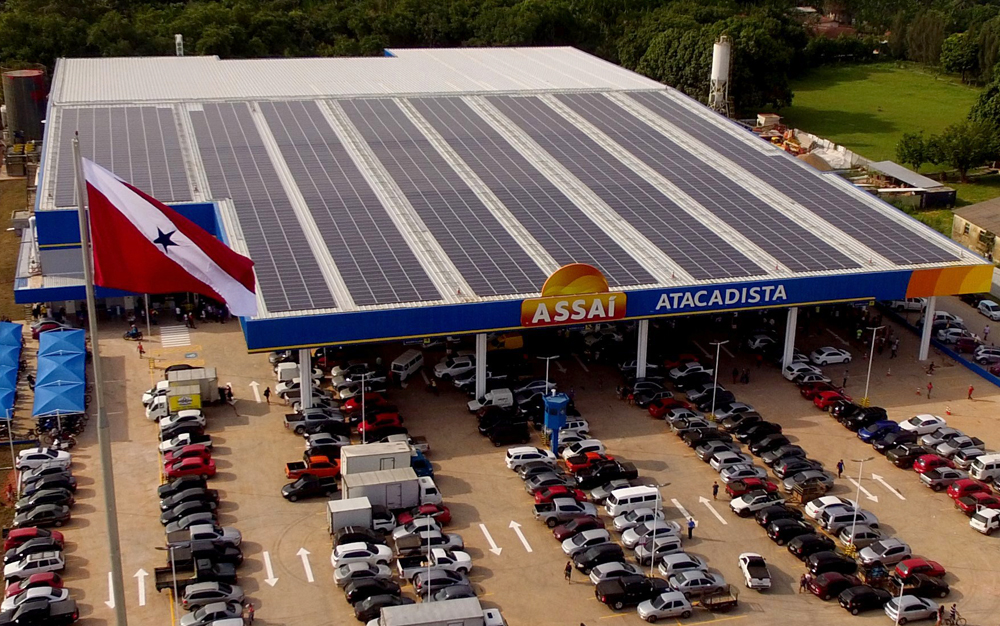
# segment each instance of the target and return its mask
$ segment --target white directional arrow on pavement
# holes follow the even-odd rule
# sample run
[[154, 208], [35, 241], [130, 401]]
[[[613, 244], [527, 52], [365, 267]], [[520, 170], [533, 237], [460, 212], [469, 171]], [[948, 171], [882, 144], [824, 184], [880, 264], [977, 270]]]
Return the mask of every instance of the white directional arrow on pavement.
[[677, 499], [671, 499], [672, 504], [675, 506], [684, 518], [689, 519], [692, 517], [688, 511], [683, 507]]
[[710, 500], [703, 496], [699, 497], [699, 502], [705, 505], [719, 521], [724, 525], [728, 525], [728, 523], [721, 515], [712, 505]]
[[502, 553], [502, 548], [499, 548], [485, 525], [481, 523], [479, 525], [485, 537], [490, 545], [490, 552], [498, 556]]
[[108, 608], [114, 609], [116, 605], [114, 599], [113, 584], [113, 580], [112, 573], [108, 571], [108, 595], [109, 599], [105, 603]]
[[270, 558], [269, 552], [263, 550], [262, 554], [264, 562], [267, 575], [267, 578], [265, 578], [265, 582], [270, 586], [274, 587], [279, 580], [274, 575], [272, 564]]
[[303, 568], [304, 568], [307, 580], [310, 584], [314, 582], [314, 578], [310, 562], [308, 558], [311, 553], [303, 547], [296, 554], [301, 557]]
[[554, 360], [555, 367], [562, 373], [564, 373], [567, 371], [563, 365], [561, 364], [559, 360]]
[[515, 521], [512, 520], [509, 525], [509, 528], [513, 529], [517, 535], [526, 551], [530, 553], [534, 551], [524, 536], [521, 530], [521, 525]]
[[878, 502], [878, 498], [872, 494], [865, 488], [855, 479], [851, 478], [848, 478], [849, 481], [864, 494], [869, 500], [874, 502]]
[[906, 498], [896, 489], [891, 486], [885, 481], [883, 477], [877, 474], [872, 473], [872, 479], [880, 483], [888, 490], [902, 500], [906, 500]]
[[261, 403], [261, 397], [259, 389], [259, 384], [257, 381], [253, 381], [248, 385], [252, 387], [255, 399], [257, 403]]
[[134, 575], [138, 582], [138, 590], [139, 606], [145, 606], [146, 600], [145, 579], [149, 574], [143, 569], [139, 569]]

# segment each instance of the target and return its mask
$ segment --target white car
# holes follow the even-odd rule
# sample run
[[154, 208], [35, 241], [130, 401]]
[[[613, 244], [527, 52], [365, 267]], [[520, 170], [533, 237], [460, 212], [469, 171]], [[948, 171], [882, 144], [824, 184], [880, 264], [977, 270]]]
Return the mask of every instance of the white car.
[[851, 363], [852, 357], [848, 351], [830, 346], [826, 346], [813, 351], [809, 356], [811, 362], [816, 365], [823, 366], [829, 364]]
[[884, 605], [884, 610], [887, 616], [899, 624], [927, 619], [934, 619], [938, 610], [938, 604], [930, 600], [911, 595], [905, 595], [890, 600]]
[[69, 589], [55, 589], [48, 586], [40, 587], [30, 588], [14, 596], [4, 599], [0, 607], [0, 611], [7, 611], [16, 608], [26, 601], [33, 600], [44, 600], [50, 603], [68, 599], [69, 595]]
[[929, 414], [919, 414], [901, 423], [900, 427], [902, 431], [911, 432], [918, 435], [929, 434], [947, 425], [946, 421], [941, 417]]
[[686, 375], [697, 372], [703, 372], [710, 375], [714, 373], [714, 370], [705, 366], [698, 362], [687, 362], [674, 368], [669, 371], [669, 375], [672, 380], [676, 380]]
[[730, 506], [731, 510], [740, 517], [746, 517], [768, 506], [783, 504], [786, 498], [775, 492], [768, 492], [757, 490], [745, 494], [730, 501]]
[[988, 365], [1000, 362], [1000, 348], [990, 347], [981, 345], [973, 352], [973, 357], [976, 362], [981, 365]]
[[193, 423], [202, 426], [206, 426], [206, 418], [200, 409], [186, 409], [162, 418], [159, 422], [160, 432], [165, 431], [180, 423]]
[[335, 546], [331, 558], [334, 569], [349, 563], [365, 563], [377, 565], [386, 565], [393, 559], [393, 552], [388, 546], [363, 542], [356, 542]]
[[584, 531], [562, 542], [562, 550], [567, 556], [572, 557], [578, 553], [595, 546], [612, 543], [611, 537], [608, 531], [604, 529], [593, 529]]
[[812, 519], [819, 519], [823, 512], [830, 507], [856, 507], [857, 503], [855, 501], [836, 496], [823, 496], [808, 502], [804, 508], [805, 514]]
[[508, 468], [516, 471], [520, 466], [530, 462], [538, 461], [542, 461], [550, 465], [555, 466], [557, 461], [555, 454], [550, 450], [529, 446], [520, 446], [511, 448], [507, 450], [505, 463]]
[[662, 523], [665, 518], [663, 511], [649, 508], [639, 508], [614, 517], [613, 525], [616, 531], [623, 532], [646, 522], [658, 521]]
[[768, 335], [758, 334], [750, 338], [747, 343], [750, 350], [759, 350], [767, 347], [776, 344], [775, 339]]
[[406, 537], [415, 535], [424, 531], [441, 531], [441, 527], [437, 520], [430, 517], [419, 517], [404, 525], [398, 526], [393, 530], [391, 536], [394, 542]]
[[807, 363], [791, 363], [784, 367], [782, 371], [783, 377], [788, 380], [795, 380], [797, 377], [808, 374], [823, 374], [820, 370], [814, 366]]
[[587, 439], [574, 443], [568, 446], [563, 450], [561, 455], [564, 460], [568, 460], [570, 457], [584, 454], [588, 452], [605, 453], [605, 448], [602, 442], [596, 439]]
[[168, 380], [158, 381], [156, 385], [145, 392], [142, 397], [142, 404], [146, 407], [157, 397], [165, 395], [170, 388]]
[[433, 372], [435, 377], [444, 380], [449, 380], [454, 377], [468, 372], [475, 368], [475, 357], [471, 355], [466, 355], [462, 356], [457, 356], [446, 359], [444, 362], [436, 364]]
[[681, 617], [686, 619], [692, 615], [692, 607], [689, 601], [682, 592], [677, 591], [663, 592], [652, 599], [641, 602], [637, 607], [638, 616], [646, 622], [653, 623], [660, 619]]
[[47, 551], [28, 555], [18, 561], [4, 565], [4, 578], [7, 582], [14, 580], [22, 580], [38, 573], [61, 571], [65, 566], [65, 560], [62, 552], [54, 551]]
[[[192, 439], [192, 435], [189, 433], [183, 433], [175, 437], [160, 443], [158, 448], [161, 453], [178, 450], [188, 445], [191, 445]], [[210, 450], [212, 447], [212, 441], [200, 442], [200, 443]]]
[[760, 554], [749, 552], [739, 554], [738, 563], [740, 569], [744, 576], [745, 586], [750, 589], [765, 590], [771, 588], [771, 577], [766, 562]]
[[694, 418], [700, 418], [704, 416], [701, 413], [688, 408], [678, 407], [667, 411], [664, 415], [664, 418], [667, 423], [672, 423], [678, 420], [684, 420]]
[[27, 469], [33, 469], [44, 466], [49, 467], [56, 466], [64, 468], [68, 468], [72, 461], [70, 453], [68, 452], [45, 447], [38, 447], [36, 448], [31, 448], [20, 451], [17, 456], [16, 468], [20, 471]]
[[990, 319], [994, 321], [1000, 320], [1000, 304], [990, 300], [984, 300], [979, 303], [978, 308], [979, 312]]
[[937, 331], [936, 337], [939, 341], [952, 344], [956, 343], [963, 338], [975, 338], [975, 336], [968, 330], [964, 328], [956, 328], [944, 328]]
[[635, 548], [638, 544], [647, 542], [647, 538], [675, 537], [679, 538], [682, 531], [680, 526], [677, 522], [669, 521], [654, 520], [649, 522], [643, 523], [629, 529], [622, 533], [621, 538], [623, 545], [627, 548]]
[[667, 578], [674, 575], [679, 572], [690, 570], [707, 570], [707, 563], [700, 557], [684, 552], [680, 552], [663, 556], [659, 561], [657, 568], [661, 575]]
[[623, 562], [609, 562], [599, 564], [592, 569], [589, 577], [591, 582], [595, 585], [605, 580], [609, 580], [626, 576], [637, 575], [645, 575], [645, 571], [635, 564]]
[[832, 379], [821, 373], [802, 373], [793, 380], [797, 383], [803, 384], [814, 383], [832, 383]]
[[889, 301], [889, 306], [894, 310], [902, 312], [903, 311], [922, 311], [926, 305], [926, 298], [907, 298], [905, 299]]
[[747, 454], [739, 452], [723, 452], [718, 454], [711, 460], [710, 465], [715, 471], [720, 472], [731, 467], [738, 465], [753, 465], [753, 457]]

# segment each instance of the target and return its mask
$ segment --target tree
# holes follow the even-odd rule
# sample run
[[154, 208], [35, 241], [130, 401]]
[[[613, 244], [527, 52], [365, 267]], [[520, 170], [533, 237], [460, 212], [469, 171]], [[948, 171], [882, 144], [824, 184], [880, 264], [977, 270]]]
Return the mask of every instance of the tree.
[[993, 70], [1000, 56], [1000, 18], [994, 18], [980, 25], [977, 33], [978, 37], [978, 58], [977, 63], [980, 74], [978, 80], [986, 82], [992, 77]]
[[945, 35], [945, 16], [938, 11], [929, 10], [921, 13], [908, 24], [906, 35], [906, 43], [908, 58], [911, 60], [931, 65], [939, 62], [941, 55], [941, 50]]
[[970, 110], [969, 117], [972, 121], [987, 123], [1000, 127], [1000, 63], [994, 66], [992, 79], [980, 93], [976, 102]]
[[943, 69], [948, 72], [961, 74], [962, 81], [967, 83], [967, 77], [976, 73], [979, 59], [979, 40], [964, 32], [950, 35], [943, 41], [940, 56], [940, 62]]
[[967, 182], [969, 170], [983, 165], [997, 157], [997, 127], [991, 123], [979, 121], [966, 120], [947, 127], [942, 134], [934, 136], [928, 141], [928, 150], [934, 163], [950, 165], [958, 172], [961, 182]]
[[929, 155], [927, 142], [921, 133], [905, 133], [896, 146], [896, 158], [900, 163], [911, 165], [914, 171], [918, 171], [922, 164], [931, 160]]

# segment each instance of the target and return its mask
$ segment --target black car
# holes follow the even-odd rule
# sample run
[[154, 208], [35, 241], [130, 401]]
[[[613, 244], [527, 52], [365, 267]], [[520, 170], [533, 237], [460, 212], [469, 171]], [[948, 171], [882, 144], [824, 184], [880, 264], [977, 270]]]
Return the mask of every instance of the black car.
[[789, 445], [787, 444], [778, 448], [761, 454], [760, 458], [767, 466], [771, 467], [785, 460], [795, 457], [806, 457], [807, 453], [802, 447], [793, 444]]
[[432, 595], [435, 601], [453, 600], [467, 598], [472, 598], [477, 597], [475, 590], [470, 584], [457, 584], [441, 589]]
[[744, 430], [741, 429], [736, 435], [737, 439], [742, 443], [748, 444], [758, 441], [771, 434], [780, 434], [782, 431], [782, 427], [775, 423], [763, 421], [755, 424]]
[[[515, 412], [501, 409], [487, 412], [478, 419], [478, 430], [481, 435], [486, 436], [496, 427], [503, 424], [522, 423], [527, 423], [526, 419]], [[486, 407], [495, 409], [498, 407]]]
[[852, 402], [841, 401], [833, 405], [830, 410], [831, 416], [838, 420], [846, 419], [856, 414], [860, 413], [863, 407]]
[[798, 457], [792, 457], [787, 460], [777, 463], [772, 468], [774, 474], [779, 478], [783, 479], [794, 475], [801, 472], [812, 470], [822, 470], [822, 463], [813, 459]]
[[186, 490], [193, 489], [207, 489], [207, 481], [198, 476], [185, 476], [176, 479], [157, 488], [157, 495], [162, 500], [168, 498]]
[[70, 519], [70, 507], [65, 505], [49, 504], [43, 504], [36, 507], [17, 513], [14, 518], [12, 527], [19, 528], [30, 526], [44, 527], [53, 526], [60, 527]]
[[356, 619], [361, 622], [366, 623], [374, 619], [378, 618], [382, 609], [389, 606], [398, 606], [402, 605], [415, 604], [413, 600], [404, 597], [391, 595], [376, 595], [365, 599], [354, 605], [354, 610]]
[[638, 470], [633, 464], [616, 461], [614, 463], [604, 464], [582, 470], [576, 474], [575, 478], [577, 487], [581, 489], [592, 489], [605, 484], [613, 480], [618, 479], [633, 480], [638, 478]]
[[914, 442], [899, 446], [889, 451], [886, 455], [887, 460], [897, 467], [904, 469], [911, 469], [917, 458], [925, 454], [933, 453], [933, 450]]
[[70, 505], [74, 504], [74, 496], [70, 490], [63, 488], [55, 488], [38, 491], [29, 496], [25, 496], [18, 500], [15, 505], [15, 510], [19, 512], [45, 504]]
[[161, 524], [167, 525], [184, 517], [195, 513], [210, 512], [215, 516], [215, 510], [217, 506], [214, 502], [206, 501], [193, 500], [191, 501], [183, 502], [168, 510], [162, 512], [160, 518]]
[[822, 551], [810, 555], [806, 560], [806, 565], [808, 569], [814, 576], [824, 573], [831, 572], [835, 572], [846, 575], [854, 574], [857, 571], [858, 565], [856, 561], [844, 555], [831, 551]]
[[294, 502], [301, 499], [319, 496], [331, 497], [339, 491], [339, 489], [336, 478], [332, 477], [324, 477], [320, 478], [310, 475], [305, 475], [291, 483], [284, 485], [281, 490], [282, 496], [287, 500]]
[[574, 565], [577, 569], [585, 574], [589, 574], [592, 569], [598, 565], [610, 562], [621, 562], [625, 561], [624, 551], [618, 544], [610, 543], [595, 546], [576, 554], [573, 558]]
[[731, 431], [742, 425], [746, 427], [758, 422], [763, 421], [763, 417], [758, 413], [754, 411], [750, 411], [742, 413], [738, 413], [725, 418], [720, 423], [721, 428], [727, 431]]
[[5, 611], [0, 616], [0, 625], [5, 626], [68, 626], [77, 620], [79, 616], [76, 602], [70, 599], [54, 602], [44, 599], [24, 601], [19, 607]]
[[160, 442], [168, 441], [182, 434], [201, 435], [205, 434], [204, 426], [194, 422], [179, 422], [160, 431]]
[[873, 412], [863, 411], [848, 418], [840, 421], [845, 427], [854, 432], [871, 425], [878, 421], [886, 419], [883, 410], [881, 418], [878, 413]]
[[713, 382], [713, 376], [705, 372], [693, 372], [677, 379], [674, 383], [675, 390], [684, 391], [709, 383]]
[[518, 467], [517, 472], [520, 478], [525, 481], [535, 476], [552, 472], [559, 473], [558, 469], [549, 463], [542, 461], [533, 461], [524, 464]]
[[[323, 433], [338, 436], [351, 437], [351, 426], [348, 422], [336, 419], [329, 420], [313, 421], [306, 424], [303, 431], [303, 436]], [[374, 431], [367, 434], [367, 439], [371, 441], [375, 441], [379, 439]]]
[[11, 563], [21, 560], [24, 556], [40, 552], [51, 551], [62, 551], [62, 547], [61, 542], [48, 535], [47, 537], [36, 537], [25, 542], [19, 546], [6, 551], [3, 561], [5, 565]]
[[167, 511], [183, 503], [193, 501], [199, 501], [219, 503], [219, 495], [217, 490], [195, 487], [190, 489], [186, 489], [182, 491], [160, 500], [160, 507], [161, 511]]
[[767, 525], [767, 536], [780, 546], [784, 545], [797, 536], [814, 533], [813, 527], [809, 524], [801, 520], [787, 518], [774, 520]]
[[755, 519], [759, 525], [766, 528], [770, 524], [775, 521], [783, 519], [801, 520], [803, 517], [802, 511], [783, 504], [768, 506], [756, 512]]
[[370, 597], [378, 595], [382, 595], [401, 596], [401, 591], [400, 587], [395, 581], [384, 579], [367, 578], [353, 581], [347, 584], [345, 588], [345, 595], [348, 603], [353, 605]]
[[790, 541], [787, 546], [788, 551], [803, 561], [815, 553], [830, 551], [834, 549], [836, 544], [833, 540], [828, 537], [813, 533], [815, 534], [807, 534], [796, 537]]
[[504, 445], [519, 443], [523, 444], [530, 441], [531, 436], [526, 422], [514, 423], [506, 422], [502, 422], [495, 425], [489, 431], [487, 436], [492, 444], [497, 447]]
[[33, 495], [38, 492], [51, 489], [66, 489], [72, 492], [76, 492], [77, 486], [76, 479], [69, 474], [69, 470], [63, 473], [41, 476], [36, 480], [30, 481], [26, 481], [21, 492], [21, 497], [28, 497]]
[[838, 598], [840, 605], [847, 610], [853, 615], [857, 615], [862, 612], [878, 609], [883, 609], [885, 604], [894, 596], [891, 593], [883, 589], [876, 588], [866, 585], [858, 585], [845, 590], [841, 592]]
[[749, 447], [750, 452], [755, 455], [760, 456], [766, 452], [782, 447], [791, 443], [788, 438], [781, 434], [773, 433], [753, 443]]
[[357, 526], [348, 526], [337, 530], [334, 534], [334, 545], [341, 545], [360, 542], [386, 545], [386, 540], [383, 534], [367, 527]]
[[950, 592], [949, 584], [939, 578], [931, 577], [921, 573], [917, 573], [903, 579], [895, 578], [897, 584], [901, 583], [905, 589], [904, 594], [927, 598], [944, 598], [948, 596]]
[[916, 443], [919, 437], [916, 433], [905, 431], [898, 431], [900, 432], [890, 433], [872, 442], [873, 449], [884, 455], [893, 449], [907, 443]]
[[[720, 391], [716, 393], [714, 400], [714, 405], [716, 409], [720, 408], [724, 405], [736, 402], [736, 397], [731, 391]], [[712, 410], [713, 406], [713, 398], [710, 396], [697, 404], [697, 408], [703, 412], [708, 412]]]
[[688, 431], [683, 434], [682, 439], [689, 447], [696, 448], [701, 445], [710, 441], [729, 442], [733, 441], [732, 436], [716, 429], [711, 428], [709, 429], [700, 429]]
[[640, 575], [630, 575], [622, 577], [605, 580], [598, 583], [595, 588], [595, 596], [597, 600], [611, 607], [616, 610], [620, 610], [626, 606], [633, 606], [650, 599], [670, 589], [669, 582], [661, 578], [651, 577]]

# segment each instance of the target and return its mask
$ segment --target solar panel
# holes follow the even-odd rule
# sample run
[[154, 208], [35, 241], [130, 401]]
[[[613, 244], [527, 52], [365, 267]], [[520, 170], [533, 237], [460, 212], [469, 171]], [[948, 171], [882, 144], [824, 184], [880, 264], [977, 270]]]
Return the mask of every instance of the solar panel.
[[851, 268], [859, 265], [795, 223], [788, 217], [611, 101], [602, 94], [566, 94], [555, 96], [561, 101], [688, 195], [710, 212], [793, 271], [800, 272]]
[[616, 286], [646, 284], [656, 281], [638, 263], [553, 184], [538, 171], [466, 103], [459, 98], [411, 99], [413, 104], [458, 155], [492, 191], [515, 217], [559, 264], [586, 263], [599, 268], [611, 284]]
[[540, 290], [547, 276], [520, 246], [396, 104], [387, 99], [363, 99], [340, 102], [343, 109], [463, 277], [477, 295], [482, 296], [535, 292]]
[[254, 261], [258, 284], [268, 310], [274, 312], [335, 307], [335, 302], [273, 166], [267, 155], [261, 138], [254, 124], [249, 107], [244, 103], [210, 104], [203, 105], [203, 110], [190, 113], [201, 159], [204, 165], [212, 199], [232, 199], [250, 256]]
[[177, 127], [170, 109], [154, 107], [98, 107], [63, 110], [60, 128], [60, 148], [54, 180], [55, 207], [71, 207], [76, 205], [76, 186], [72, 147], [74, 132], [79, 131], [81, 155], [96, 162], [162, 202], [179, 202], [192, 200], [188, 178], [180, 148]]
[[676, 263], [697, 280], [736, 277], [764, 274], [764, 270], [682, 209], [647, 181], [622, 163], [571, 123], [535, 97], [494, 96], [487, 99], [551, 156], [601, 198], [607, 205], [670, 257]]
[[440, 295], [385, 209], [321, 112], [316, 102], [264, 102], [259, 105], [325, 243], [356, 305], [386, 304], [440, 299]]
[[760, 153], [737, 137], [734, 132], [745, 132], [738, 128], [727, 130], [708, 120], [661, 92], [630, 93], [632, 98], [706, 145], [719, 152], [782, 193], [894, 263], [909, 264], [953, 261], [956, 255], [936, 245], [839, 187], [822, 175], [779, 151], [771, 158], [762, 159]]

